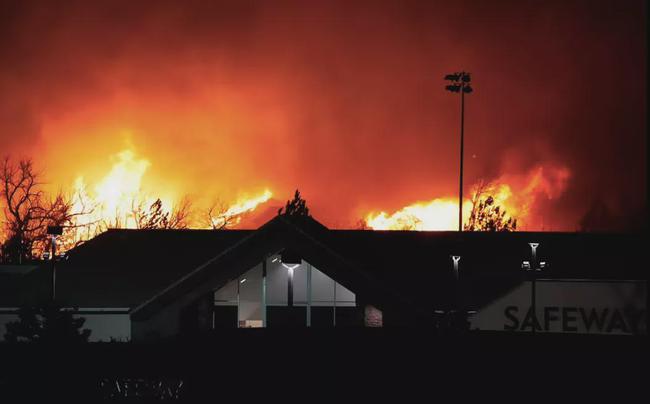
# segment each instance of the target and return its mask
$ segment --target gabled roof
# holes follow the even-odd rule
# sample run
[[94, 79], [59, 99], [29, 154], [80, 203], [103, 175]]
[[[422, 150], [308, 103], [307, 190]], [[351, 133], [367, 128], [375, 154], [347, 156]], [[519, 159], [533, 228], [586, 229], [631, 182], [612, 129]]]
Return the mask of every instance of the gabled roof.
[[64, 301], [70, 301], [80, 305], [92, 305], [92, 307], [133, 307], [139, 304], [212, 257], [252, 232], [248, 230], [215, 231], [209, 230], [131, 230], [119, 229], [105, 232], [69, 252], [65, 261], [57, 263], [57, 295]]
[[284, 216], [277, 216], [255, 231], [195, 269], [139, 306], [132, 310], [132, 318], [137, 319], [146, 318], [177, 299], [201, 295], [211, 289], [218, 288], [264, 260], [267, 256], [289, 249], [309, 262], [347, 288], [353, 290], [358, 296], [371, 297], [381, 300], [388, 298], [398, 304], [407, 302], [369, 274], [359, 270], [342, 256], [320, 241], [330, 230], [310, 217], [292, 217]]
[[524, 280], [521, 264], [523, 260], [531, 260], [529, 242], [538, 242], [538, 259], [549, 264], [543, 276], [549, 278], [626, 279], [643, 279], [646, 274], [641, 260], [640, 237], [633, 235], [619, 235], [521, 232], [513, 233], [329, 230], [310, 217], [294, 217], [278, 216], [234, 245], [200, 266], [132, 311], [135, 316], [146, 316], [211, 279], [213, 285], [227, 282], [261, 261], [266, 256], [285, 248], [297, 250], [304, 259], [362, 297], [378, 299], [377, 303], [390, 298], [392, 304], [409, 304], [416, 308], [447, 307], [452, 303], [455, 286], [450, 255], [461, 255], [461, 278], [465, 291], [470, 297], [469, 306], [479, 307], [504, 294]]
[[[520, 262], [530, 259], [529, 242], [539, 242], [538, 258], [550, 264], [542, 276], [549, 278], [626, 279], [648, 279], [644, 257], [646, 244], [642, 235], [515, 232], [511, 233], [330, 230], [310, 217], [278, 216], [256, 230], [109, 230], [69, 252], [64, 262], [57, 262], [57, 296], [71, 304], [89, 307], [137, 307], [133, 312], [145, 315], [192, 291], [209, 279], [213, 282], [226, 282], [260, 262], [267, 255], [288, 248], [296, 249], [307, 260], [362, 298], [385, 299], [412, 304], [417, 307], [443, 307], [451, 302], [454, 283], [450, 255], [461, 255], [460, 274], [473, 305], [480, 306], [505, 293], [523, 280]], [[49, 262], [42, 267], [34, 269], [23, 277], [11, 276], [12, 292], [0, 296], [5, 305], [49, 294]]]

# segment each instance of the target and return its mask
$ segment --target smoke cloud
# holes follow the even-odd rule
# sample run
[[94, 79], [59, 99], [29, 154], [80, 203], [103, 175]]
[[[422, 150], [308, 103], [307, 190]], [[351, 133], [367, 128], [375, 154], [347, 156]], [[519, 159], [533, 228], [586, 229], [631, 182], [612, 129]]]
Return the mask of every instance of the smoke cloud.
[[98, 179], [110, 168], [110, 156], [131, 147], [151, 163], [143, 182], [150, 188], [207, 199], [217, 196], [225, 200], [270, 188], [281, 202], [299, 187], [316, 218], [332, 227], [349, 227], [370, 210], [394, 211], [415, 201], [457, 196], [460, 105], [458, 95], [444, 91], [444, 74], [460, 70], [471, 71], [475, 92], [466, 97], [465, 174], [467, 188], [476, 181], [528, 175], [543, 165], [548, 173], [567, 172], [561, 180], [549, 173], [554, 192], [537, 194], [529, 229], [575, 230], [595, 197], [616, 212], [635, 214], [645, 208], [646, 111], [645, 8], [644, 1], [544, 1], [453, 1], [284, 2], [126, 1], [2, 2], [0, 16], [0, 142], [2, 153], [33, 157], [53, 186], [71, 184], [77, 175]]

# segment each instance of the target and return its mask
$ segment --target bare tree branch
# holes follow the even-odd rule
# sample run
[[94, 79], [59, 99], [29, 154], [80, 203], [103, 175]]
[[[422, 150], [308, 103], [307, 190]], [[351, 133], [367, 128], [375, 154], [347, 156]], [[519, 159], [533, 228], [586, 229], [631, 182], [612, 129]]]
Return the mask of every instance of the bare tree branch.
[[472, 198], [472, 210], [467, 223], [465, 224], [464, 229], [468, 231], [515, 231], [517, 226], [517, 220], [511, 217], [506, 219], [506, 210], [497, 205], [494, 198], [491, 194], [495, 191], [493, 184], [480, 180], [476, 186]]
[[226, 229], [238, 223], [241, 215], [237, 215], [229, 214], [227, 205], [220, 200], [215, 200], [204, 213], [203, 218], [204, 226], [216, 230], [221, 230]]
[[169, 218], [168, 228], [175, 229], [185, 229], [189, 227], [192, 213], [192, 204], [191, 199], [186, 194], [173, 208], [171, 214]]
[[55, 226], [74, 227], [76, 217], [88, 213], [83, 211], [73, 212], [73, 200], [60, 191], [53, 199], [46, 199], [45, 194], [41, 187], [43, 183], [39, 180], [40, 174], [34, 170], [31, 160], [22, 160], [15, 166], [8, 156], [3, 159], [2, 170], [2, 188], [0, 192], [0, 199], [4, 206], [4, 231], [6, 238], [3, 248], [3, 260], [21, 263], [22, 261], [33, 259], [48, 248], [49, 239], [46, 233], [47, 226]]

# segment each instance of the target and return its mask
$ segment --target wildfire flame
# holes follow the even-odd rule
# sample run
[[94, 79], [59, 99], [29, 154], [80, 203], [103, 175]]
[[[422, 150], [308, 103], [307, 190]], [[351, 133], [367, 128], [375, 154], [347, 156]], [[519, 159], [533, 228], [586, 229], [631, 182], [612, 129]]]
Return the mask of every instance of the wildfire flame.
[[[65, 230], [59, 242], [59, 251], [63, 252], [109, 228], [138, 228], [137, 209], [150, 209], [159, 198], [161, 203], [154, 205], [171, 218], [176, 208], [184, 200], [173, 190], [166, 190], [167, 194], [160, 194], [160, 189], [154, 190], [155, 197], [149, 197], [143, 188], [143, 180], [152, 166], [150, 161], [129, 148], [110, 156], [112, 165], [105, 175], [90, 184], [83, 175], [79, 175], [72, 184], [71, 209], [73, 221]], [[571, 173], [566, 167], [550, 165], [540, 165], [526, 173], [503, 175], [489, 184], [475, 184], [462, 205], [464, 224], [468, 223], [478, 189], [482, 189], [481, 199], [491, 196], [494, 200], [494, 204], [507, 212], [506, 218], [515, 218], [519, 229], [528, 224], [535, 227], [534, 216], [539, 199], [556, 199], [565, 191]], [[385, 211], [373, 211], [364, 216], [365, 225], [374, 230], [422, 230], [453, 231], [458, 229], [458, 199], [453, 197], [439, 197], [428, 201], [417, 201], [390, 214]], [[259, 194], [248, 194], [227, 205], [221, 205], [219, 211], [206, 215], [210, 220], [199, 220], [188, 215], [185, 222], [187, 228], [220, 228], [238, 226], [242, 221], [242, 216], [255, 210], [258, 206], [271, 200], [273, 194], [268, 188]]]
[[[570, 173], [565, 167], [546, 166], [538, 166], [522, 177], [513, 175], [503, 176], [491, 183], [488, 187], [483, 189], [483, 198], [492, 195], [495, 204], [506, 210], [508, 217], [516, 218], [519, 226], [528, 222], [536, 202], [541, 196], [550, 199], [557, 198], [566, 188]], [[410, 230], [435, 231], [458, 230], [458, 197], [437, 198], [427, 202], [420, 201], [407, 206], [390, 215], [384, 211], [368, 213], [365, 218], [365, 225], [374, 230]], [[467, 224], [472, 208], [472, 199], [464, 199], [462, 207], [463, 211], [463, 225]], [[473, 199], [481, 184], [475, 184], [471, 194]]]
[[[389, 216], [385, 211], [377, 213], [371, 213], [367, 215], [366, 220], [367, 226], [375, 230], [458, 230], [458, 200], [451, 198], [441, 198], [426, 202], [418, 202], [405, 207]], [[465, 217], [471, 209], [471, 201], [464, 199], [463, 206], [463, 213]]]
[[[87, 185], [83, 176], [78, 176], [73, 185], [73, 195], [72, 212], [75, 218], [75, 227], [69, 231], [69, 237], [77, 241], [86, 240], [109, 228], [137, 228], [137, 222], [133, 210], [138, 206], [148, 208], [157, 199], [161, 199], [162, 213], [171, 214], [175, 203], [181, 202], [176, 195], [156, 195], [156, 197], [147, 197], [142, 187], [142, 180], [151, 164], [146, 158], [138, 157], [132, 149], [126, 149], [112, 156], [113, 164], [107, 174], [91, 187]], [[241, 198], [229, 206], [221, 213], [213, 219], [212, 228], [219, 228], [226, 219], [229, 226], [237, 226], [241, 221], [241, 216], [256, 209], [259, 205], [268, 201], [273, 195], [271, 191], [267, 189], [260, 195], [249, 198]], [[210, 228], [202, 222], [197, 220], [189, 223], [190, 228]]]
[[[73, 205], [73, 214], [81, 215], [81, 222], [77, 225], [88, 225], [92, 223], [106, 223], [110, 227], [119, 227], [132, 228], [136, 227], [135, 219], [131, 213], [134, 204], [142, 195], [141, 184], [142, 178], [150, 165], [149, 161], [143, 158], [137, 158], [135, 152], [127, 149], [112, 157], [115, 161], [109, 172], [93, 187], [94, 191], [92, 195], [88, 193], [86, 184], [83, 176], [78, 176], [73, 185], [75, 199]], [[153, 202], [151, 197], [142, 202], [149, 204]], [[163, 205], [169, 206], [169, 203]]]
[[273, 195], [271, 191], [267, 189], [260, 196], [248, 199], [241, 199], [231, 206], [222, 214], [212, 220], [213, 227], [218, 228], [222, 226], [230, 217], [235, 217], [233, 225], [238, 225], [241, 221], [241, 215], [255, 210], [257, 206], [268, 201]]

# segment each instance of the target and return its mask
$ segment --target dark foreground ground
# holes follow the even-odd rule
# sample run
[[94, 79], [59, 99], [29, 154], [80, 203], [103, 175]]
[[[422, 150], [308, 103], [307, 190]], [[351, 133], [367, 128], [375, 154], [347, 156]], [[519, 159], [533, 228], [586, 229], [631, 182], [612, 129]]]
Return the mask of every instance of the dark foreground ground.
[[415, 329], [297, 330], [236, 330], [198, 339], [145, 345], [128, 343], [89, 344], [81, 346], [0, 345], [0, 403], [39, 402], [164, 402], [168, 400], [195, 403], [231, 402], [228, 397], [238, 397], [238, 402], [262, 398], [265, 402], [290, 401], [317, 402], [325, 400], [339, 402], [380, 400], [397, 402], [432, 401], [451, 395], [455, 402], [482, 401], [535, 401], [544, 400], [585, 402], [588, 398], [614, 402], [638, 400], [638, 394], [645, 394], [650, 378], [648, 368], [650, 348], [646, 337], [587, 336], [569, 335], [476, 334], [456, 336], [441, 336], [429, 330]]

